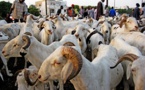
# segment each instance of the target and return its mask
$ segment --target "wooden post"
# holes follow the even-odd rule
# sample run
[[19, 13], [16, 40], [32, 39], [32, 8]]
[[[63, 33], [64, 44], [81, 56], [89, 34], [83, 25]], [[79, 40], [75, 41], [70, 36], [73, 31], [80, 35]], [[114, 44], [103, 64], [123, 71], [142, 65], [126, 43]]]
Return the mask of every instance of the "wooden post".
[[46, 16], [47, 14], [47, 0], [45, 0], [45, 4]]
[[106, 5], [108, 5], [108, 0], [106, 0]]

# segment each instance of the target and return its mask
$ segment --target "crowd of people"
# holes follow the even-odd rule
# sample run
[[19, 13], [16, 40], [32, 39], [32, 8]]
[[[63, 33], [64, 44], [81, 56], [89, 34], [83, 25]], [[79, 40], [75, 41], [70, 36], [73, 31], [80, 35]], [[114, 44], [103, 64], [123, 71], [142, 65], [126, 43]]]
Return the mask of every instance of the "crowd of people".
[[[109, 11], [109, 7], [106, 5], [105, 7], [104, 2], [106, 0], [103, 0], [99, 1], [96, 7], [89, 6], [84, 8], [84, 6], [80, 6], [79, 12], [77, 8], [76, 9], [74, 4], [71, 5], [71, 7], [68, 7], [67, 12], [66, 10], [68, 16], [73, 17], [78, 16], [76, 15], [81, 15], [80, 19], [81, 18], [87, 17], [91, 17], [97, 20], [99, 19], [99, 17], [103, 15], [107, 17], [107, 16], [111, 16], [112, 17], [116, 16], [116, 10], [112, 7]], [[20, 20], [22, 23], [24, 20], [25, 16], [26, 16], [28, 11], [27, 6], [24, 1], [26, 0], [15, 0], [12, 5], [10, 11], [9, 15], [8, 13], [8, 18], [11, 14], [13, 19], [15, 21], [13, 22], [18, 22]], [[56, 14], [57, 15], [59, 15], [60, 14], [62, 9], [63, 9], [63, 6], [60, 6], [60, 10], [59, 8]], [[135, 10], [136, 12], [136, 9]]]
[[73, 17], [79, 14], [80, 16], [81, 14], [81, 18], [90, 17], [95, 19], [98, 20], [100, 16], [103, 16], [101, 15], [108, 17], [109, 16], [113, 17], [119, 14], [118, 13], [114, 8], [115, 7], [111, 7], [110, 11], [108, 5], [104, 5], [104, 1], [106, 0], [102, 0], [100, 1], [99, 1], [96, 7], [89, 6], [84, 8], [84, 6], [80, 6], [79, 11], [78, 10], [74, 8], [74, 4], [73, 3], [71, 7], [68, 7], [67, 12], [68, 16]]
[[142, 3], [142, 7], [140, 9], [140, 4], [138, 3], [136, 3], [136, 6], [133, 10], [133, 17], [134, 17], [138, 20], [143, 19], [141, 18], [145, 18], [145, 3]]
[[[71, 5], [71, 7], [68, 7], [67, 12], [66, 10], [68, 16], [73, 17], [78, 16], [76, 15], [81, 15], [80, 19], [81, 18], [90, 17], [94, 19], [98, 20], [100, 16], [103, 16], [101, 15], [108, 17], [108, 16], [113, 17], [118, 15], [119, 14], [117, 10], [114, 9], [114, 7], [109, 8], [108, 5], [104, 5], [105, 0], [101, 0], [98, 2], [96, 7], [88, 6], [89, 7], [80, 6], [79, 11], [78, 11], [77, 7], [76, 9], [74, 4]], [[7, 16], [8, 18], [11, 14], [12, 16], [12, 17], [14, 21], [14, 22], [18, 22], [20, 20], [21, 22], [25, 21], [24, 19], [28, 12], [27, 6], [24, 1], [26, 0], [15, 0], [12, 5], [10, 11], [10, 12]], [[140, 18], [145, 18], [145, 3], [142, 3], [142, 7], [140, 9], [140, 4], [138, 3], [136, 3], [136, 7], [134, 8], [132, 12], [132, 16], [136, 18], [138, 20], [142, 19]], [[56, 14], [57, 15], [59, 15], [60, 14], [62, 9], [63, 9], [63, 6], [60, 6], [60, 10], [59, 8]]]

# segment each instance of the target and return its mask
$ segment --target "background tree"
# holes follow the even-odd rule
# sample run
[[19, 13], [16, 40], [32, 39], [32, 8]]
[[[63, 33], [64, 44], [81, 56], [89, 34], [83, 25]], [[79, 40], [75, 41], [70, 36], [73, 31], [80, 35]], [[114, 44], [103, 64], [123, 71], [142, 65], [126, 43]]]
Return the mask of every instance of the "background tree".
[[30, 5], [28, 9], [28, 12], [34, 15], [39, 16], [40, 14], [40, 10], [35, 7], [34, 5]]
[[78, 13], [79, 11], [79, 5], [74, 5], [74, 8], [77, 9]]
[[9, 2], [1, 1], [0, 4], [0, 19], [5, 18], [8, 13], [9, 13], [11, 5], [13, 5]]

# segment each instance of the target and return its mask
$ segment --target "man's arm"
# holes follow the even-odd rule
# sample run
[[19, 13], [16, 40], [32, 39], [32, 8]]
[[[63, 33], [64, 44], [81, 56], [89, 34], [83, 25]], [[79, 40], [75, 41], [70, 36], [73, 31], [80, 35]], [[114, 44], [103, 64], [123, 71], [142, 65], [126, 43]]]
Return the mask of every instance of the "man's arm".
[[15, 1], [14, 1], [10, 9], [9, 16], [11, 14], [14, 9], [15, 5]]
[[27, 14], [28, 12], [28, 8], [26, 4], [24, 3], [25, 4], [23, 12], [23, 16]]

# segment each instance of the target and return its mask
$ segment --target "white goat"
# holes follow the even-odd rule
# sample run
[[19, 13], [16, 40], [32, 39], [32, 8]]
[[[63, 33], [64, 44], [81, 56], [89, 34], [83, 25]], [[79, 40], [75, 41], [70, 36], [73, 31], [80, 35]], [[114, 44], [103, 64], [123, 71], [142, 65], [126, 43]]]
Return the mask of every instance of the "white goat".
[[29, 32], [36, 38], [38, 38], [36, 39], [40, 41], [40, 39], [39, 35], [40, 31], [38, 27], [38, 23], [34, 22], [34, 19], [36, 19], [35, 16], [30, 14], [31, 15], [28, 15], [26, 20], [26, 24], [24, 24], [23, 28], [21, 30], [20, 34], [24, 34], [25, 32]]
[[[130, 45], [120, 38], [116, 38], [118, 37], [114, 38], [115, 39], [111, 40], [110, 46], [111, 45], [117, 49], [118, 55], [119, 58], [126, 54], [130, 53], [134, 54], [138, 56], [142, 56], [141, 52], [135, 47]], [[128, 78], [130, 77], [127, 77], [127, 72], [128, 74], [127, 69], [130, 64], [129, 62], [124, 62], [126, 61], [122, 62], [122, 64], [124, 71], [123, 84], [124, 82], [124, 90], [129, 90], [129, 85], [132, 86], [134, 85], [132, 81], [132, 77]]]
[[43, 29], [42, 30], [39, 35], [41, 39], [41, 43], [42, 43], [46, 45], [47, 45], [51, 44], [54, 40], [54, 29], [56, 29], [56, 28], [53, 22], [51, 21], [46, 21], [42, 24], [43, 25], [41, 26], [45, 28]]
[[135, 47], [130, 45], [121, 38], [115, 37], [115, 38], [111, 40], [110, 45], [111, 45], [116, 48], [118, 52], [118, 56], [119, 58], [128, 53], [130, 53], [134, 54], [138, 56], [142, 56], [142, 53], [138, 50], [139, 49]]
[[[75, 30], [76, 32], [74, 34], [78, 39], [79, 44], [81, 48], [82, 54], [85, 55], [86, 47], [87, 49], [86, 39], [88, 35], [89, 33], [90, 35], [90, 31], [88, 27], [87, 28], [87, 24], [81, 24], [77, 25]], [[83, 26], [86, 25], [85, 27]]]
[[[37, 66], [35, 67], [40, 68], [41, 65], [43, 61], [44, 60], [57, 48], [65, 43], [65, 41], [68, 42], [68, 41], [73, 43], [73, 40], [75, 42], [76, 40], [71, 39], [70, 40], [71, 36], [67, 35], [67, 37], [63, 38], [64, 39], [60, 41], [62, 42], [54, 42], [48, 46], [45, 45], [39, 42], [35, 37], [31, 36], [24, 35], [20, 35], [18, 36], [7, 43], [3, 49], [3, 51], [2, 52], [5, 57], [21, 57], [20, 52], [21, 51], [26, 52], [24, 53], [28, 53], [25, 55], [25, 59], [26, 57], [28, 61], [32, 63], [32, 65]], [[53, 90], [53, 86], [51, 85], [53, 85], [52, 81], [49, 82], [51, 90]], [[63, 85], [60, 85], [60, 90], [63, 90]], [[75, 38], [74, 35], [72, 38], [76, 39]], [[77, 44], [74, 43], [76, 46]], [[42, 52], [43, 50], [43, 54]]]
[[102, 34], [99, 32], [95, 30], [96, 31], [91, 32], [88, 36], [86, 40], [87, 45], [91, 48], [92, 54], [92, 61], [97, 55], [97, 50], [99, 46], [100, 45], [106, 43], [104, 41], [103, 34]]
[[132, 62], [132, 64], [128, 65], [127, 72], [127, 76], [128, 78], [131, 76], [131, 72], [133, 75], [133, 79], [135, 86], [135, 90], [145, 90], [145, 71], [144, 73], [145, 68], [144, 63], [145, 65], [145, 56], [138, 56], [134, 54], [125, 54], [125, 55], [121, 57], [118, 61], [115, 66], [116, 66], [121, 62], [125, 60], [128, 60]]
[[139, 31], [139, 29], [137, 21], [134, 17], [129, 17], [123, 16], [125, 17], [121, 20], [119, 25], [120, 25], [119, 31], [121, 28], [122, 30], [120, 31], [126, 32], [135, 31]]
[[61, 39], [63, 36], [64, 35], [65, 35], [68, 29], [71, 28], [75, 27], [79, 22], [77, 21], [70, 21], [72, 22], [65, 21], [67, 22], [62, 21], [60, 17], [58, 16], [52, 19], [52, 20], [55, 24], [56, 28], [55, 33], [55, 37], [57, 41]]
[[111, 25], [106, 21], [105, 21], [99, 26], [98, 26], [97, 30], [102, 33], [104, 38], [105, 44], [109, 44], [110, 43], [111, 29]]
[[[74, 86], [76, 90], [109, 90], [113, 89], [118, 85], [122, 78], [123, 74], [123, 69], [121, 65], [112, 70], [108, 67], [111, 65], [113, 65], [118, 58], [116, 53], [117, 53], [116, 49], [111, 46], [109, 46], [101, 45], [99, 49], [98, 55], [99, 56], [92, 61], [94, 62], [89, 62], [81, 53], [78, 49], [74, 47], [74, 48], [66, 46], [61, 46], [54, 51], [50, 56], [45, 59], [40, 68], [38, 73], [39, 77], [39, 80], [43, 82], [47, 81], [47, 80], [52, 78], [57, 77], [62, 79], [65, 84], [66, 80], [70, 80]], [[52, 73], [53, 72], [55, 73]]]
[[126, 33], [122, 33], [116, 34], [116, 37], [121, 37], [119, 38], [125, 39], [123, 40], [133, 46], [137, 47], [141, 52], [144, 56], [145, 54], [145, 44], [143, 43], [145, 36], [145, 35], [139, 32], [130, 32]]
[[4, 20], [0, 20], [0, 26], [2, 26], [8, 23]]
[[18, 86], [18, 90], [41, 90], [39, 89], [44, 90], [46, 90], [44, 88], [44, 84], [40, 82], [36, 82], [38, 83], [32, 86], [29, 86], [29, 83], [27, 83], [27, 79], [28, 77], [33, 81], [37, 81], [35, 80], [39, 77], [38, 76], [37, 74], [38, 70], [35, 66], [31, 66], [28, 68], [26, 68], [21, 71], [17, 76], [16, 83]]
[[21, 26], [19, 24], [15, 23], [9, 23], [11, 24], [6, 24], [0, 27], [0, 31], [4, 32], [7, 36], [8, 35], [10, 40], [17, 36], [20, 32]]

